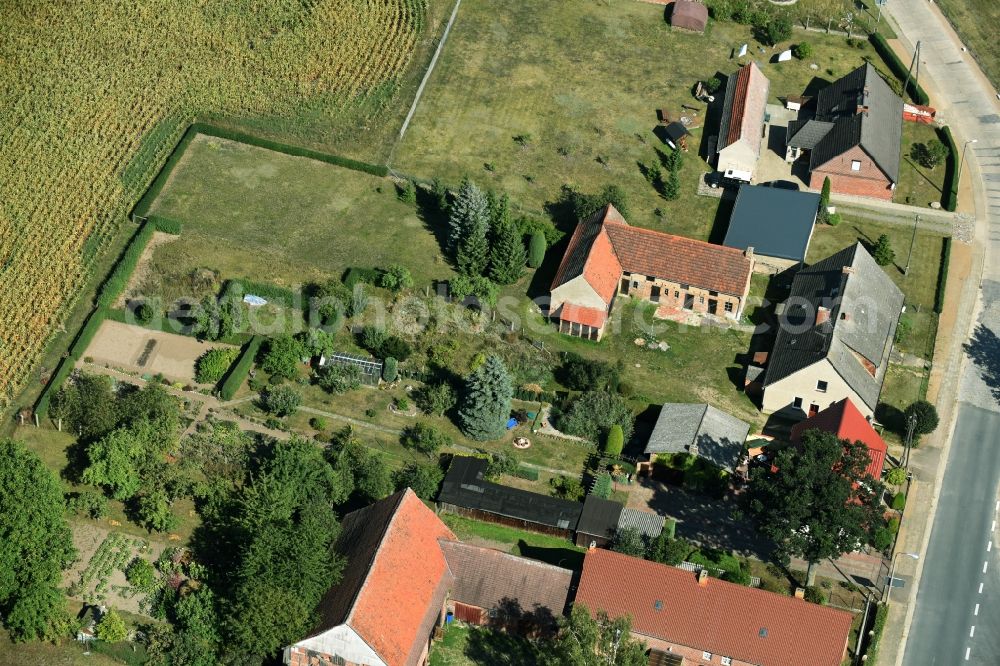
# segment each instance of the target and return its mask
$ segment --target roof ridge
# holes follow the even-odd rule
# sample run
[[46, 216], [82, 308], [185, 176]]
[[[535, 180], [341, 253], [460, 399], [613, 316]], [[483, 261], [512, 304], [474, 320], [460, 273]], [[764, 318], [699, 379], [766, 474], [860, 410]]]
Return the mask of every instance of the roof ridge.
[[[648, 228], [630, 225], [625, 225], [631, 231], [638, 232], [676, 239], [683, 242], [687, 242], [703, 246], [710, 246], [714, 249], [721, 250], [735, 255], [745, 255], [744, 251], [736, 248], [720, 245], [697, 239]], [[614, 242], [612, 239], [612, 245], [614, 248]]]
[[[375, 563], [382, 551], [382, 547], [394, 524], [404, 500], [413, 491], [406, 487], [404, 490], [398, 492], [399, 497], [396, 501], [390, 520], [387, 522], [372, 556], [368, 564], [364, 578], [362, 582], [358, 587], [356, 592], [351, 602], [350, 611], [344, 621], [344, 624], [350, 624], [356, 608], [357, 602], [368, 583], [372, 575]], [[375, 505], [372, 504], [357, 511], [361, 511]]]

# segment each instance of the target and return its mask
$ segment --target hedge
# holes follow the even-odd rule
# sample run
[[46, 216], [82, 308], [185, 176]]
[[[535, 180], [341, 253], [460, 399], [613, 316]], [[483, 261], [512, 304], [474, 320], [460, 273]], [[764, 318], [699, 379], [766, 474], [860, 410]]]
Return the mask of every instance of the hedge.
[[934, 312], [938, 314], [942, 312], [944, 303], [950, 260], [950, 254], [952, 237], [943, 238], [939, 272], [936, 287], [934, 303]]
[[[887, 65], [893, 74], [901, 81], [906, 80], [909, 67], [901, 61], [879, 32], [871, 33], [870, 40], [876, 51]], [[929, 96], [911, 75], [908, 81], [906, 93], [916, 104], [925, 105], [929, 104]]]
[[159, 171], [147, 189], [132, 210], [132, 217], [146, 217], [151, 206], [162, 190], [177, 163], [183, 155], [188, 145], [199, 132], [196, 125], [192, 124], [182, 135]]
[[956, 210], [959, 183], [958, 164], [960, 157], [949, 126], [945, 126], [937, 129], [938, 138], [948, 147], [949, 155], [945, 164], [946, 168], [943, 186], [944, 194], [943, 205], [946, 210], [951, 211]]
[[155, 215], [150, 215], [146, 217], [146, 221], [154, 225], [155, 231], [175, 235], [179, 235], [182, 230], [182, 224], [180, 221]]
[[123, 292], [154, 230], [154, 225], [145, 221], [135, 233], [98, 292], [97, 301], [98, 306], [110, 306]]
[[359, 283], [365, 283], [377, 286], [381, 273], [378, 269], [368, 268], [351, 267], [346, 270], [343, 276], [342, 281], [349, 289], [353, 290], [354, 286]]
[[220, 396], [225, 400], [231, 400], [246, 378], [256, 357], [263, 340], [262, 336], [256, 335], [243, 348], [239, 357], [222, 382], [220, 389]]
[[47, 415], [52, 396], [56, 393], [72, 371], [76, 363], [84, 354], [107, 315], [107, 310], [101, 306], [92, 311], [92, 312], [77, 334], [69, 348], [66, 355], [61, 361], [40, 395], [35, 404], [34, 411], [39, 418], [43, 418]]
[[301, 299], [297, 299], [296, 294], [293, 290], [273, 284], [253, 281], [240, 278], [227, 280], [220, 297], [228, 297], [233, 290], [239, 289], [243, 295], [250, 294], [262, 297], [267, 300], [290, 308], [301, 307]]
[[387, 176], [389, 171], [386, 166], [373, 164], [340, 156], [291, 145], [258, 137], [238, 131], [202, 123], [194, 123], [191, 128], [198, 133], [248, 144], [293, 156], [304, 157], [381, 177]]
[[867, 655], [866, 666], [874, 666], [877, 662], [878, 653], [888, 614], [888, 606], [884, 604], [879, 604], [877, 608], [869, 642], [865, 654]]
[[512, 475], [515, 477], [531, 481], [537, 481], [539, 478], [539, 470], [522, 465], [519, 465]]

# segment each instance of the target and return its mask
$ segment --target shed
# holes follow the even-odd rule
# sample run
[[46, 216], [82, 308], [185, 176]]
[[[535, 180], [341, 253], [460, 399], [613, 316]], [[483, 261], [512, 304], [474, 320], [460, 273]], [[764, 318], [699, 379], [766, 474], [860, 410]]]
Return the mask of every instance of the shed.
[[753, 248], [755, 259], [755, 272], [777, 273], [800, 264], [805, 260], [819, 209], [820, 195], [812, 192], [803, 192], [774, 187], [741, 185], [731, 215], [723, 245], [746, 251], [749, 247]]
[[383, 362], [372, 357], [367, 357], [341, 352], [333, 352], [329, 356], [323, 355], [319, 357], [319, 366], [322, 367], [333, 365], [354, 365], [360, 368], [362, 383], [373, 386], [378, 385], [382, 374]]
[[622, 504], [590, 494], [585, 499], [581, 516], [577, 527], [576, 544], [582, 547], [587, 547], [593, 542], [598, 546], [604, 546], [612, 540], [619, 525], [619, 519], [623, 511]]
[[560, 499], [494, 483], [485, 479], [487, 461], [481, 458], [458, 456], [453, 459], [437, 499], [439, 508], [477, 519], [569, 538], [576, 529], [583, 507], [581, 503]]
[[635, 529], [645, 536], [651, 539], [657, 538], [662, 532], [664, 528], [666, 520], [664, 516], [654, 513], [631, 508], [626, 508], [622, 510], [617, 527], [617, 529]]
[[748, 424], [707, 404], [668, 403], [663, 405], [655, 426], [644, 451], [653, 460], [657, 454], [688, 453], [699, 457], [730, 473], [734, 471], [750, 428]]
[[673, 3], [670, 20], [672, 26], [701, 33], [706, 29], [709, 14], [707, 6], [694, 0], [677, 0]]
[[671, 148], [675, 149], [684, 148], [686, 143], [686, 137], [691, 134], [681, 122], [671, 122], [665, 126], [664, 131], [665, 141]]

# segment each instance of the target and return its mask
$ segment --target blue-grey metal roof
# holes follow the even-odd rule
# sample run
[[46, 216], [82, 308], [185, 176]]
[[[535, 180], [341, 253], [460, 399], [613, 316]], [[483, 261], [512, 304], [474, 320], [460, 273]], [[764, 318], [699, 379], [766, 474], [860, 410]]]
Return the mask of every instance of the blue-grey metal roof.
[[804, 261], [819, 207], [820, 198], [819, 194], [770, 187], [743, 185], [739, 190], [723, 245], [743, 250], [753, 246], [755, 254], [797, 261]]
[[630, 508], [624, 508], [621, 512], [618, 522], [617, 529], [636, 529], [642, 534], [650, 538], [657, 538], [661, 533], [665, 524], [665, 518], [659, 514]]

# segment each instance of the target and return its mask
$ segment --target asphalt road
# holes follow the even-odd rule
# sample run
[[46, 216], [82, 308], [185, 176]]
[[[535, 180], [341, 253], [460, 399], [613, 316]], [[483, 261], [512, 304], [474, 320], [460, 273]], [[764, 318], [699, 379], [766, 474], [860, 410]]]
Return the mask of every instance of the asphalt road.
[[1000, 413], [963, 403], [960, 409], [942, 492], [940, 496], [916, 601], [916, 608], [903, 663], [916, 666], [953, 666], [957, 664], [987, 664], [995, 666], [1000, 660], [1000, 583], [1000, 550], [993, 545], [993, 534], [998, 518], [995, 490], [1000, 482]]

